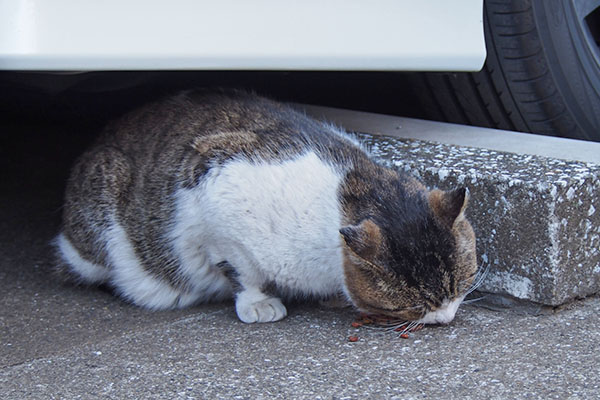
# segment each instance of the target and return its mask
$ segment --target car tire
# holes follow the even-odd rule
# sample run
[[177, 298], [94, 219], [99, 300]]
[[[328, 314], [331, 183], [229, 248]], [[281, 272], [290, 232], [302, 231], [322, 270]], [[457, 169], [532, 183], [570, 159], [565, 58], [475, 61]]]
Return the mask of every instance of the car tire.
[[496, 0], [485, 2], [483, 19], [487, 51], [487, 58], [483, 69], [476, 73], [423, 73], [416, 76], [414, 88], [422, 103], [426, 117], [449, 122], [588, 140], [600, 141], [600, 0]]

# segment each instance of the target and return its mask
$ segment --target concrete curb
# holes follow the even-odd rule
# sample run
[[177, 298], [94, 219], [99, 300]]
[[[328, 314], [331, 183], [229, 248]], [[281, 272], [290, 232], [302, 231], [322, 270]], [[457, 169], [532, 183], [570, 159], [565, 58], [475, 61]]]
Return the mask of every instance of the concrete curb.
[[[481, 290], [553, 306], [575, 298], [587, 296], [600, 291], [600, 163], [600, 143], [595, 143], [438, 123], [309, 106], [307, 113], [335, 122], [349, 130], [361, 132], [359, 136], [375, 156], [395, 167], [415, 175], [430, 187], [448, 189], [458, 186], [467, 186], [472, 194], [467, 214], [478, 236], [478, 255], [482, 268], [489, 268], [488, 276]], [[428, 140], [415, 140], [421, 132]], [[448, 143], [456, 140], [460, 145]], [[398, 128], [409, 125], [411, 129]]]

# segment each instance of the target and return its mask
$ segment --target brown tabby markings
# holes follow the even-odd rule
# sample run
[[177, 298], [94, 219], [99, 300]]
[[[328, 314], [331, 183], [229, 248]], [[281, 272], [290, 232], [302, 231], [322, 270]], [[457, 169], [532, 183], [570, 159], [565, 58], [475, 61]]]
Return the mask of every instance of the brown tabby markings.
[[[233, 91], [214, 94], [191, 92], [134, 111], [109, 126], [94, 148], [84, 154], [74, 168], [68, 183], [64, 219], [64, 234], [75, 246], [83, 258], [100, 266], [109, 265], [105, 248], [101, 243], [102, 230], [115, 210], [142, 266], [151, 275], [175, 288], [186, 290], [190, 282], [179, 271], [179, 258], [164, 236], [176, 212], [172, 196], [179, 188], [196, 189], [208, 171], [236, 158], [262, 162], [290, 160], [308, 152], [314, 152], [322, 162], [332, 166], [343, 176], [337, 197], [341, 210], [340, 228], [344, 278], [348, 295], [361, 310], [414, 320], [441, 307], [443, 303], [460, 297], [471, 284], [477, 270], [474, 233], [464, 214], [469, 194], [463, 189], [447, 192], [427, 189], [413, 178], [376, 164], [360, 149], [330, 127], [284, 105], [255, 96]], [[213, 267], [231, 279], [234, 292], [239, 290], [235, 268], [224, 261]], [[263, 292], [272, 290], [270, 283], [266, 281]], [[83, 170], [93, 164], [96, 170]]]
[[[352, 298], [359, 308], [375, 313], [392, 315], [409, 320], [419, 319], [426, 311], [434, 311], [446, 300], [453, 300], [465, 292], [472, 282], [476, 271], [475, 246], [475, 239], [473, 231], [463, 214], [468, 200], [465, 190], [446, 192], [435, 190], [428, 192], [421, 183], [411, 178], [405, 177], [400, 178], [396, 172], [388, 170], [377, 171], [378, 166], [361, 168], [370, 179], [365, 181], [349, 173], [345, 188], [350, 198], [365, 198], [373, 188], [373, 181], [381, 184], [378, 193], [393, 193], [397, 191], [392, 184], [402, 178], [402, 186], [408, 197], [420, 196], [428, 200], [423, 204], [429, 204], [432, 219], [438, 221], [441, 229], [447, 231], [448, 235], [455, 239], [451, 259], [445, 261], [452, 263], [454, 267], [438, 271], [441, 285], [445, 291], [431, 290], [431, 284], [408, 285], [399, 271], [383, 267], [379, 263], [385, 264], [390, 251], [378, 226], [370, 219], [364, 220], [365, 216], [377, 214], [377, 200], [369, 202], [366, 208], [358, 202], [351, 201], [346, 204], [350, 216], [349, 221], [363, 220], [355, 237], [349, 237], [342, 232], [342, 236], [345, 241], [344, 254], [344, 267], [348, 288]], [[441, 265], [445, 264], [442, 257], [435, 248], [432, 256]], [[459, 277], [464, 277], [459, 284], [455, 282]]]

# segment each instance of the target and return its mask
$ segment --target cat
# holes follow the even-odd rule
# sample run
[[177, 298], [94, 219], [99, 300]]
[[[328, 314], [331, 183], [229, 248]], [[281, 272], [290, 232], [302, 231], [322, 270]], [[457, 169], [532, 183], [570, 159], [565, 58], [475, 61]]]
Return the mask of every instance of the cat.
[[83, 284], [106, 284], [127, 301], [151, 309], [179, 308], [234, 297], [237, 316], [245, 323], [277, 321], [288, 315], [282, 299], [344, 297], [360, 311], [425, 323], [450, 323], [477, 273], [474, 231], [464, 215], [469, 191], [462, 187], [451, 191], [427, 190], [417, 179], [377, 164], [351, 136], [335, 126], [312, 119], [290, 106], [240, 90], [190, 90], [143, 107], [109, 124], [93, 146], [76, 161], [67, 184], [61, 231], [55, 240], [63, 269]]

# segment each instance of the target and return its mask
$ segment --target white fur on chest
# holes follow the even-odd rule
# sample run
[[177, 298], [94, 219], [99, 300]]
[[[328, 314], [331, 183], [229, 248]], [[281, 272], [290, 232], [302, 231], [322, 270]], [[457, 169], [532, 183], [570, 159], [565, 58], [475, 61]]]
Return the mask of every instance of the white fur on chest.
[[226, 260], [235, 268], [243, 282], [258, 286], [272, 282], [291, 295], [328, 295], [342, 290], [343, 281], [341, 245], [339, 235], [341, 213], [337, 192], [343, 175], [330, 165], [320, 160], [314, 152], [309, 152], [294, 159], [281, 162], [251, 162], [247, 160], [237, 160], [212, 169], [197, 188], [179, 190], [176, 195], [177, 205], [177, 217], [171, 235], [182, 262], [182, 272], [190, 278], [204, 274], [203, 269]]

